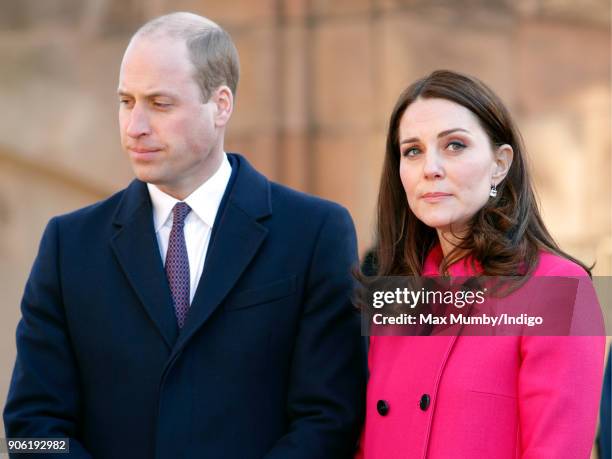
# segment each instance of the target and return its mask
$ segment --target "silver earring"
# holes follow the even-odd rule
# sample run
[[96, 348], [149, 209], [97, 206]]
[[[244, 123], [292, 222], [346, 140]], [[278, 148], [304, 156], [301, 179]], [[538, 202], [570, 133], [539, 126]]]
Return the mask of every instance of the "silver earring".
[[495, 184], [493, 184], [491, 185], [490, 194], [489, 192], [490, 197], [496, 197], [497, 195], [497, 188]]

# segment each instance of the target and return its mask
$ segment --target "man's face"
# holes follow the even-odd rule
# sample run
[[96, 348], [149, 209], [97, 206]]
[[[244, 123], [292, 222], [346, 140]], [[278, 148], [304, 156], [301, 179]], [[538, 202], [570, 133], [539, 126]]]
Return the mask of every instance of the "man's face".
[[193, 77], [194, 69], [188, 57], [188, 52], [184, 41], [167, 37], [159, 38], [137, 37], [128, 46], [121, 65], [119, 81], [119, 121], [122, 147], [127, 153], [136, 176], [143, 181], [154, 184], [167, 193], [183, 200], [211, 175], [218, 167], [222, 151], [222, 128], [217, 121], [217, 106], [214, 101], [204, 102], [201, 92]]

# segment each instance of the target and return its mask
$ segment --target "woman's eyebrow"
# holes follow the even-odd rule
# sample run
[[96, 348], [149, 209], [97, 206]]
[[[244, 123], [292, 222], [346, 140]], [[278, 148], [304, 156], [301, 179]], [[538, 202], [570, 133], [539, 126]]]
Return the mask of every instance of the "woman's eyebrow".
[[[441, 132], [436, 136], [439, 138], [443, 137], [457, 131], [464, 132], [468, 134], [472, 134], [467, 130], [462, 128], [453, 128]], [[411, 138], [404, 140], [401, 141], [400, 144], [413, 143], [418, 141], [420, 139], [417, 137], [411, 137]]]

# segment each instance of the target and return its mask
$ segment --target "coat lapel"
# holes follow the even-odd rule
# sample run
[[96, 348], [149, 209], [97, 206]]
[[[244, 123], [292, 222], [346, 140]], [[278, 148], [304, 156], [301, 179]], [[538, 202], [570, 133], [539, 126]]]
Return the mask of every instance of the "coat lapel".
[[215, 311], [234, 286], [257, 252], [268, 233], [267, 228], [258, 221], [271, 214], [270, 195], [270, 185], [267, 179], [253, 169], [244, 158], [238, 155], [230, 155], [235, 175], [228, 186], [225, 202], [220, 209], [215, 224], [203, 272], [183, 328], [180, 333], [173, 353], [178, 353], [193, 335]]
[[158, 330], [170, 350], [174, 346], [178, 333], [177, 321], [172, 306], [172, 300], [161, 258], [153, 224], [152, 208], [146, 184], [135, 180], [127, 189], [116, 213], [114, 223], [118, 229], [111, 241], [112, 248], [125, 274], [140, 300], [147, 314]]

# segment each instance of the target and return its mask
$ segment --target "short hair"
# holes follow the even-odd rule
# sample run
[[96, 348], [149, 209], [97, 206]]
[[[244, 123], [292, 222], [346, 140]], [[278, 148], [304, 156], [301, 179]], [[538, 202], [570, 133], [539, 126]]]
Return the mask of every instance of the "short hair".
[[170, 37], [184, 40], [187, 47], [189, 58], [195, 69], [194, 79], [200, 88], [204, 100], [208, 101], [215, 89], [222, 85], [227, 85], [235, 97], [239, 78], [239, 60], [236, 48], [229, 34], [218, 25], [206, 18], [192, 13], [182, 12], [176, 12], [155, 18], [142, 26], [133, 36], [132, 40], [138, 37]]

